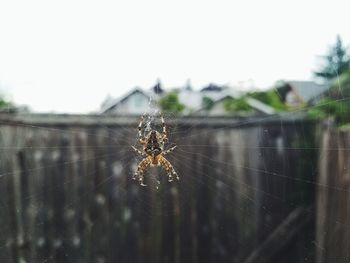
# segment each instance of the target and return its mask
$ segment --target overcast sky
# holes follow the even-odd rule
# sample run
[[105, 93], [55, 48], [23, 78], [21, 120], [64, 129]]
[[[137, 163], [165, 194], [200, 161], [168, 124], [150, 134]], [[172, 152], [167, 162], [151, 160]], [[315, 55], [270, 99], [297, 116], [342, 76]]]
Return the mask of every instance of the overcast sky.
[[167, 1], [163, 0], [131, 1], [46, 1], [0, 1], [0, 91], [13, 99], [16, 103], [29, 105], [33, 110], [43, 112], [88, 112], [98, 109], [101, 103], [107, 95], [118, 96], [137, 86], [148, 88], [159, 78], [165, 87], [182, 86], [189, 78], [196, 89], [211, 82], [222, 84], [234, 84], [252, 79], [258, 87], [267, 87], [279, 79], [312, 79], [311, 73], [317, 66], [317, 55], [324, 54], [329, 46], [334, 43], [337, 34], [341, 35], [345, 43], [350, 44], [350, 22], [348, 1], [279, 1], [219, 1], [193, 1], [187, 0]]

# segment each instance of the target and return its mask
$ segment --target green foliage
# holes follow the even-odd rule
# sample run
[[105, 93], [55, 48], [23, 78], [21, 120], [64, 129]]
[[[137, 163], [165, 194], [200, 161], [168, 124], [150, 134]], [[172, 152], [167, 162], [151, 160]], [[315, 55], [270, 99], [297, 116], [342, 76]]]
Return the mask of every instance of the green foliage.
[[0, 108], [6, 108], [10, 106], [11, 104], [8, 102], [7, 102], [4, 100], [0, 98]]
[[350, 98], [350, 59], [346, 49], [343, 45], [340, 37], [338, 35], [336, 43], [330, 50], [329, 54], [325, 56], [326, 64], [324, 68], [320, 72], [316, 72], [315, 75], [328, 80], [332, 79], [331, 87], [326, 97], [320, 101], [313, 107], [307, 111], [308, 117], [315, 119], [320, 119], [330, 117], [334, 118], [337, 125], [341, 126], [350, 123], [350, 104], [348, 98]]
[[338, 76], [344, 72], [349, 69], [350, 64], [350, 61], [345, 47], [343, 46], [342, 41], [339, 35], [338, 34], [336, 42], [334, 46], [330, 48], [329, 53], [325, 56], [324, 57], [325, 61], [325, 65], [320, 71], [314, 72], [315, 76], [328, 80], [332, 79]]
[[13, 104], [10, 102], [6, 100], [5, 99], [1, 94], [0, 96], [0, 109], [4, 109], [6, 108], [13, 107]]
[[329, 95], [331, 98], [338, 99], [342, 99], [350, 97], [350, 69], [349, 69], [346, 71], [336, 79], [333, 82], [329, 91]]
[[202, 99], [202, 106], [205, 110], [209, 110], [213, 107], [214, 103], [214, 102], [211, 98], [204, 96]]
[[336, 79], [334, 80], [328, 93], [327, 92], [327, 97], [318, 102], [318, 103], [307, 111], [308, 116], [313, 119], [321, 119], [329, 117], [333, 117], [335, 121], [338, 126], [342, 126], [346, 124], [350, 124], [350, 104], [349, 100], [350, 96], [350, 69], [346, 71]]
[[224, 109], [229, 112], [247, 112], [252, 111], [252, 107], [248, 104], [244, 96], [239, 98], [226, 98], [223, 102]]
[[261, 91], [251, 92], [247, 94], [249, 96], [266, 104], [275, 109], [279, 111], [283, 111], [288, 109], [287, 108], [280, 98], [280, 96], [276, 90], [275, 89], [271, 89], [266, 91]]
[[340, 126], [345, 124], [350, 123], [350, 104], [347, 100], [341, 101], [337, 100], [333, 98], [325, 98], [318, 103], [318, 104], [311, 108], [307, 111], [308, 116], [313, 119], [322, 119], [328, 117], [333, 117], [337, 125], [341, 125]]
[[162, 98], [160, 99], [159, 104], [163, 112], [174, 113], [180, 113], [184, 110], [185, 106], [181, 103], [179, 101], [178, 96], [176, 92], [170, 92]]
[[224, 109], [230, 112], [239, 111], [245, 111], [245, 112], [253, 110], [251, 106], [247, 103], [246, 98], [246, 97], [250, 97], [260, 101], [265, 104], [268, 105], [278, 111], [282, 111], [287, 110], [287, 106], [283, 103], [278, 92], [274, 89], [269, 89], [271, 90], [250, 92], [246, 94], [246, 95], [239, 98], [234, 98], [226, 99], [224, 102]]

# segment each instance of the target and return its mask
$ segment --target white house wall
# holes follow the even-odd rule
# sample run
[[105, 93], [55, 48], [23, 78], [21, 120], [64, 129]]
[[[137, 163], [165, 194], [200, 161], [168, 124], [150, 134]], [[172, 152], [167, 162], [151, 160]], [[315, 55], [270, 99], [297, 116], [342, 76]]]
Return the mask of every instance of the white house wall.
[[152, 107], [150, 107], [149, 102], [149, 98], [140, 93], [136, 93], [122, 101], [120, 102], [113, 108], [112, 113], [114, 113], [124, 115], [140, 115], [144, 113], [152, 111]]

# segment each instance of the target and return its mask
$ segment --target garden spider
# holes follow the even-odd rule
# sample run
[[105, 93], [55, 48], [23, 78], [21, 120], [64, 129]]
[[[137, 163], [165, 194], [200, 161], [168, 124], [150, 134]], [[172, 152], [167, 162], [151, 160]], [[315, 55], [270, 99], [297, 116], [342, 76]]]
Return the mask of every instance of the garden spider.
[[169, 180], [167, 181], [172, 182], [174, 177], [179, 181], [179, 177], [171, 164], [164, 156], [172, 151], [176, 148], [176, 144], [167, 150], [164, 151], [164, 145], [168, 140], [167, 136], [166, 127], [163, 116], [161, 114], [162, 131], [161, 133], [153, 129], [145, 136], [142, 130], [144, 119], [143, 115], [138, 126], [138, 135], [139, 137], [138, 142], [143, 146], [143, 150], [141, 151], [133, 146], [132, 147], [135, 151], [145, 158], [138, 164], [137, 169], [133, 176], [134, 181], [138, 178], [140, 185], [145, 186], [144, 182], [144, 178], [143, 174], [148, 166], [161, 166], [167, 171]]

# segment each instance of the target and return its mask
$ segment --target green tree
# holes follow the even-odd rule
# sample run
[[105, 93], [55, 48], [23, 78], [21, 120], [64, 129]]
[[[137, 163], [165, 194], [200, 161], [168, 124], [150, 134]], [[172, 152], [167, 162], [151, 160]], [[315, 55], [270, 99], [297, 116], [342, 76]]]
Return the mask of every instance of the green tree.
[[232, 113], [235, 112], [247, 112], [252, 111], [252, 107], [248, 104], [244, 96], [239, 98], [227, 98], [223, 101], [223, 105], [225, 110]]
[[0, 98], [0, 109], [4, 108], [8, 108], [11, 104], [3, 99], [4, 98]]
[[206, 96], [205, 95], [202, 99], [202, 106], [205, 110], [209, 110], [213, 107], [214, 103], [214, 101], [210, 98]]
[[2, 94], [0, 94], [0, 110], [5, 109], [13, 108], [14, 107], [13, 104], [14, 103], [12, 103], [6, 99], [4, 95]]
[[349, 69], [342, 74], [333, 82], [329, 91], [329, 97], [340, 100], [345, 99], [350, 97], [350, 69]]
[[159, 104], [162, 110], [162, 111], [172, 113], [181, 113], [184, 109], [185, 108], [184, 104], [180, 103], [176, 92], [170, 92], [160, 99]]
[[330, 48], [329, 53], [325, 56], [323, 56], [325, 63], [324, 67], [319, 71], [314, 72], [315, 76], [320, 77], [326, 80], [329, 80], [334, 78], [338, 76], [344, 72], [348, 69], [349, 69], [350, 62], [348, 54], [346, 49], [343, 45], [342, 41], [339, 35], [338, 34], [336, 42], [334, 46]]
[[335, 121], [338, 126], [346, 125], [350, 123], [350, 105], [349, 101], [350, 95], [350, 69], [341, 74], [337, 80], [332, 82], [330, 90], [325, 94], [328, 95], [314, 106], [307, 111], [309, 117], [316, 119], [322, 119], [328, 117], [332, 117]]
[[323, 119], [329, 117], [333, 117], [333, 118], [338, 126], [341, 126], [350, 123], [350, 104], [346, 101], [339, 101], [335, 99], [331, 98], [327, 97], [329, 98], [325, 98], [318, 102], [318, 104], [311, 108], [307, 111], [308, 116], [314, 119]]

